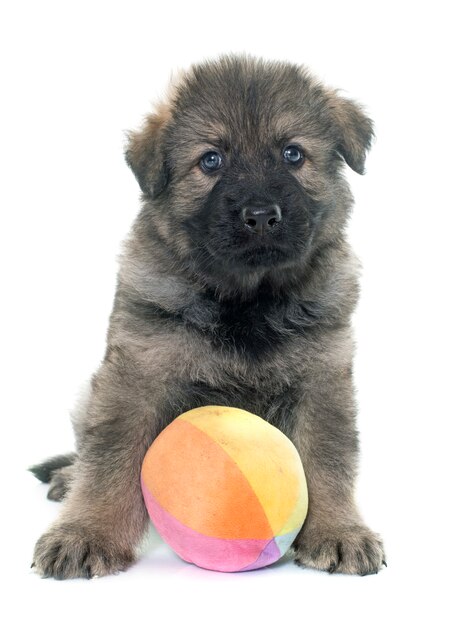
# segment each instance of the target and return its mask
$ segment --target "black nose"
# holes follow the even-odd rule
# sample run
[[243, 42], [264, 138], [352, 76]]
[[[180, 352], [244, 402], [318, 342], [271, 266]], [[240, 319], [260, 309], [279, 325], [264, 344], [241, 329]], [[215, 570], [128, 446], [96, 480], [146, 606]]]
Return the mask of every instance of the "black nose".
[[282, 214], [279, 206], [275, 204], [269, 205], [248, 205], [243, 208], [241, 212], [241, 218], [246, 228], [251, 231], [260, 235], [271, 231], [282, 219]]

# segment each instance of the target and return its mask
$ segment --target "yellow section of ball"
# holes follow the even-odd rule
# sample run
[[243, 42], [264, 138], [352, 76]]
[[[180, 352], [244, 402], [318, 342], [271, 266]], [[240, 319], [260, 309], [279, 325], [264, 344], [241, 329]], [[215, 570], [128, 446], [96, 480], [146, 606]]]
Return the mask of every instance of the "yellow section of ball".
[[308, 502], [307, 484], [301, 460], [295, 446], [281, 431], [258, 416], [238, 408], [219, 406], [205, 406], [185, 412], [177, 418], [187, 421], [209, 436], [222, 447], [238, 466], [252, 488], [263, 508], [275, 536], [289, 533], [302, 525], [307, 514]]

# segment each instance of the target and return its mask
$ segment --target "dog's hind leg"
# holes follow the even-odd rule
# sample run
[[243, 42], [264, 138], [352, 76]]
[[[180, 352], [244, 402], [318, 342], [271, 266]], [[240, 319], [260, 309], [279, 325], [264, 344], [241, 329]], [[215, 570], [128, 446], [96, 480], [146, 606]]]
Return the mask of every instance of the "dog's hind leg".
[[60, 501], [64, 498], [68, 491], [73, 477], [76, 471], [77, 461], [77, 453], [70, 453], [53, 457], [39, 464], [30, 467], [29, 469], [41, 482], [49, 484], [49, 489], [47, 495], [48, 499], [56, 501]]

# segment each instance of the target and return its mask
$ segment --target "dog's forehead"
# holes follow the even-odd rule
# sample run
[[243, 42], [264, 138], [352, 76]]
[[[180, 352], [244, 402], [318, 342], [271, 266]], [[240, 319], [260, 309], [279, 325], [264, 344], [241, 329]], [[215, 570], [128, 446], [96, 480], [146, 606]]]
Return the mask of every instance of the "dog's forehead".
[[272, 144], [297, 135], [320, 137], [327, 132], [324, 101], [315, 85], [296, 66], [282, 65], [275, 67], [264, 65], [243, 66], [229, 63], [200, 67], [185, 76], [177, 92], [174, 110], [174, 123], [187, 144], [192, 142], [216, 145], [244, 146]]

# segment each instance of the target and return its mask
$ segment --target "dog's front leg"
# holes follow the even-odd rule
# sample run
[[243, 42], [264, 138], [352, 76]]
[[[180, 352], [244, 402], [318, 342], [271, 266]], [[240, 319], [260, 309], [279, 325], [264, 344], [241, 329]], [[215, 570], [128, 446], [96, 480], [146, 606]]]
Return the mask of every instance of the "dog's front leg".
[[385, 561], [382, 540], [366, 526], [361, 518], [354, 500], [354, 487], [358, 450], [357, 432], [354, 419], [355, 413], [350, 365], [337, 366], [329, 364], [325, 370], [313, 372], [311, 380], [305, 383], [305, 393], [298, 409], [296, 429], [293, 438], [302, 458], [307, 479], [309, 494], [309, 510], [305, 523], [294, 544], [296, 563], [321, 570], [363, 575], [377, 572]]
[[151, 388], [146, 389], [139, 378], [125, 377], [116, 366], [105, 363], [96, 377], [86, 415], [80, 423], [76, 424], [79, 459], [71, 487], [58, 520], [37, 542], [33, 559], [37, 572], [46, 577], [65, 578], [102, 576], [126, 569], [136, 558], [135, 551], [149, 522], [140, 487], [140, 470], [143, 458], [150, 443], [157, 434], [158, 428], [155, 410], [150, 402]]

